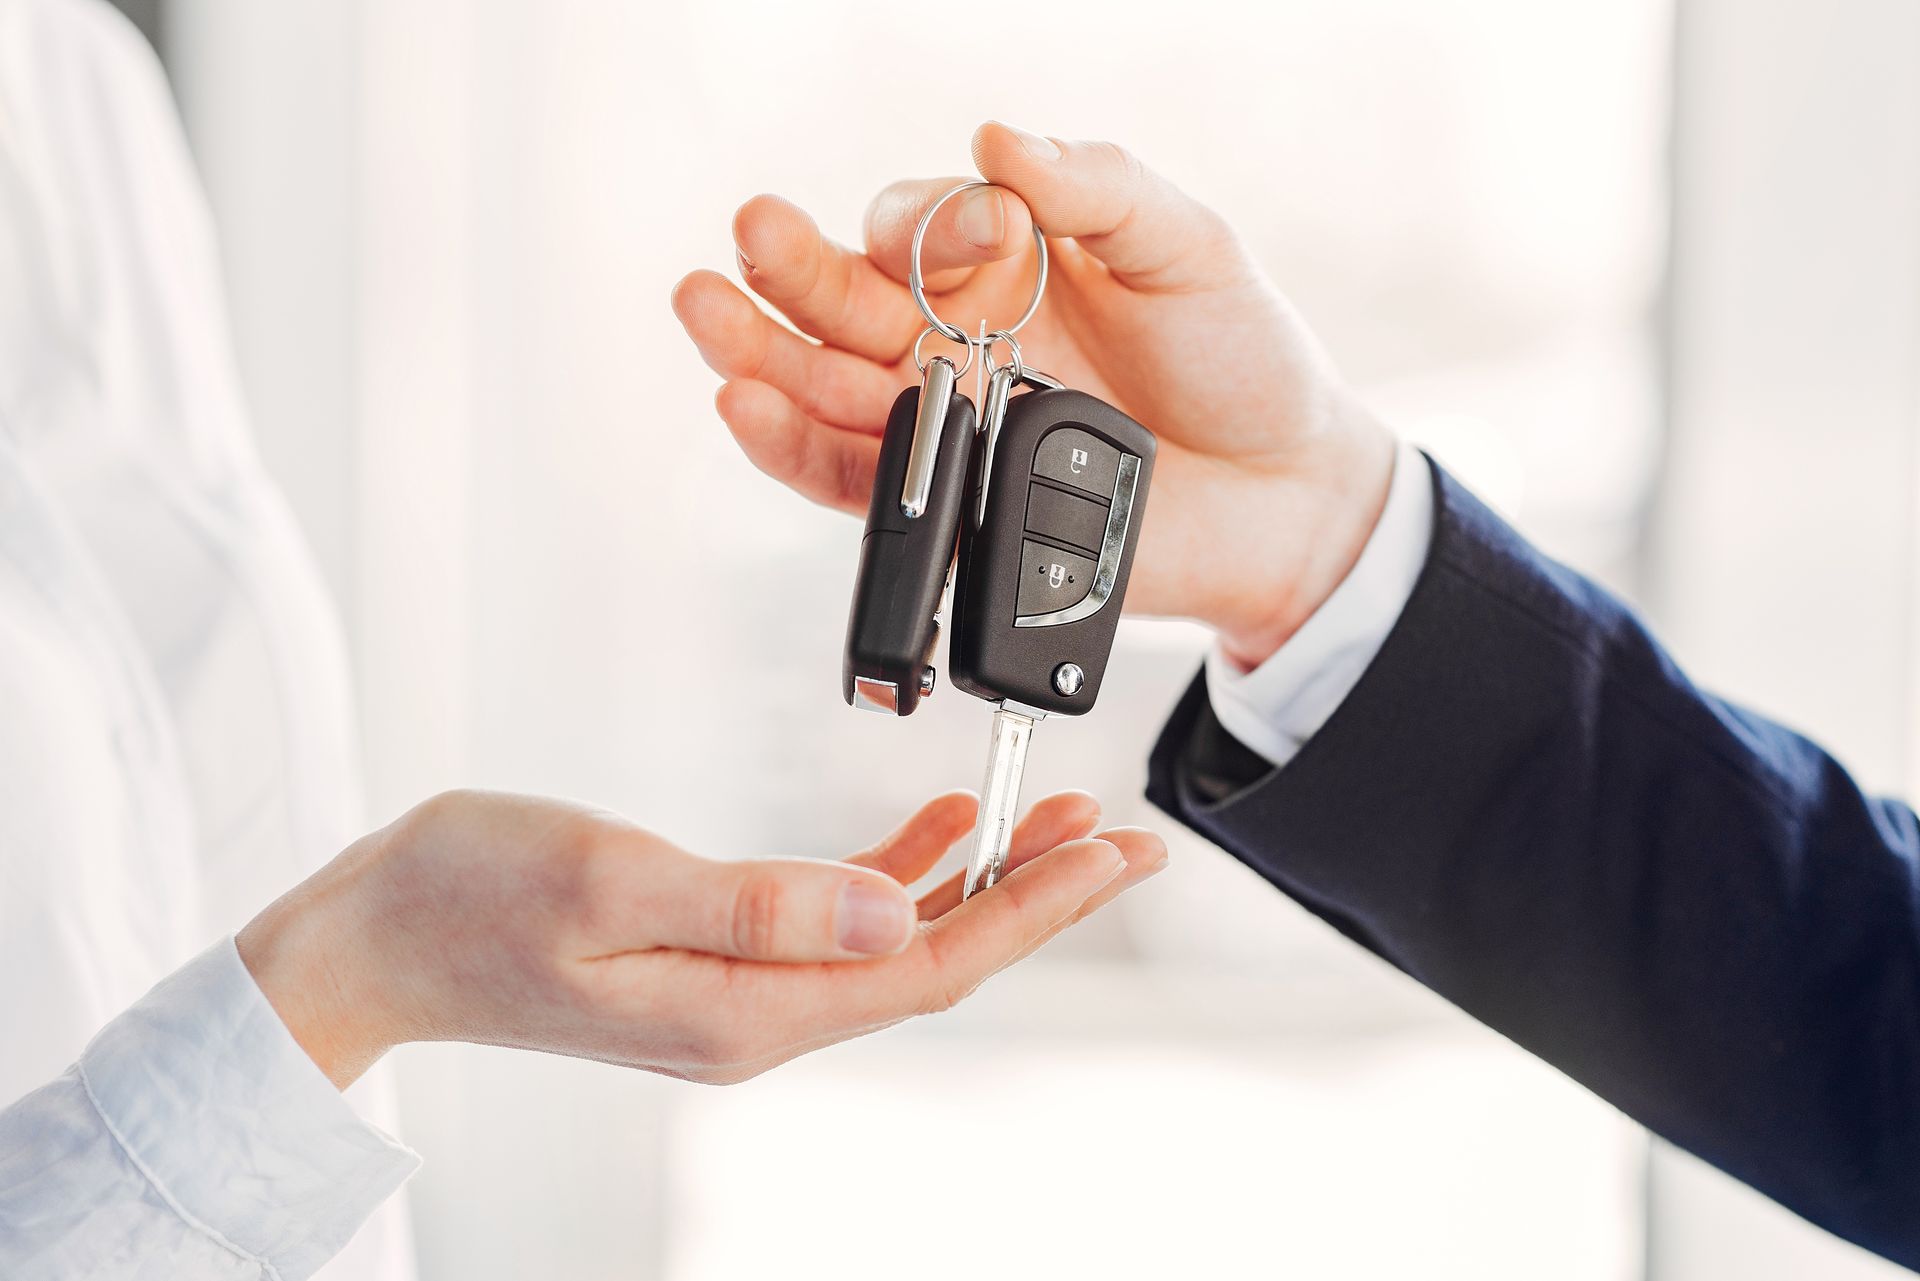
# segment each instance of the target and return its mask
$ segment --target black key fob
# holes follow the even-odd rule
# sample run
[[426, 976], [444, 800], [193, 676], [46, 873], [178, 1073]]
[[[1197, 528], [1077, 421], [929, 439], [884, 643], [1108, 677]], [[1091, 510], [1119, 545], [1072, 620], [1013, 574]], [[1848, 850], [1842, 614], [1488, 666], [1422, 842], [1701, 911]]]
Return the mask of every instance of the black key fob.
[[983, 504], [976, 487], [961, 537], [949, 667], [954, 685], [984, 700], [1008, 700], [1044, 713], [1074, 715], [1090, 710], [1097, 697], [1115, 634], [1145, 508], [1157, 443], [1148, 429], [1092, 395], [1060, 387], [1013, 396], [978, 477], [987, 485]]
[[[843, 668], [843, 697], [856, 708], [900, 716], [910, 715], [933, 686], [932, 654], [939, 630], [935, 617], [954, 556], [975, 433], [975, 409], [970, 399], [953, 391], [953, 365], [935, 357], [926, 386], [905, 388], [894, 404], [883, 435], [850, 610]], [[923, 397], [930, 397], [929, 414], [921, 413]]]

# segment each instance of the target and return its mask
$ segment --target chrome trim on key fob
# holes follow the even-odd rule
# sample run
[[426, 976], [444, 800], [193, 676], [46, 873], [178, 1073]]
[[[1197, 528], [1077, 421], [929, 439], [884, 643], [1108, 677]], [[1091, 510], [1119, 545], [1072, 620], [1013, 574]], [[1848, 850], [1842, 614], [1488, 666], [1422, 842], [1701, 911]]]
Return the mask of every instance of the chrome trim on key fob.
[[932, 490], [936, 458], [958, 376], [956, 368], [946, 357], [934, 357], [926, 364], [900, 502], [902, 514], [911, 520], [917, 519], [926, 511]]
[[1068, 624], [1091, 616], [1099, 611], [1112, 596], [1121, 560], [1124, 554], [1128, 529], [1132, 514], [1141, 459], [1131, 454], [1123, 454], [1119, 460], [1114, 491], [1095, 572], [1093, 585], [1086, 596], [1068, 608], [1044, 614], [1017, 617], [1014, 622], [1015, 628], [1034, 628]]

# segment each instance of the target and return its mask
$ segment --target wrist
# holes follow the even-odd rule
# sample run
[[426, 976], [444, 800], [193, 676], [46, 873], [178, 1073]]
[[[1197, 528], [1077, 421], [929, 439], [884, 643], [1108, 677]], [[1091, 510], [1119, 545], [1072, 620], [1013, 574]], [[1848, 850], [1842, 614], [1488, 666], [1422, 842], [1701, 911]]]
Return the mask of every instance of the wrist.
[[369, 918], [360, 901], [365, 881], [361, 868], [370, 856], [362, 841], [268, 907], [239, 932], [235, 945], [255, 982], [300, 1047], [338, 1088], [344, 1089], [363, 1074], [398, 1041], [384, 1015], [379, 985], [365, 969], [369, 953], [363, 923]]
[[1226, 593], [1208, 621], [1216, 630], [1224, 656], [1244, 671], [1258, 667], [1280, 649], [1334, 593], [1354, 569], [1378, 525], [1392, 485], [1397, 443], [1393, 433], [1350, 397], [1343, 399], [1332, 426], [1287, 463], [1267, 500], [1254, 506], [1269, 527], [1249, 533], [1252, 544], [1268, 546], [1274, 555], [1264, 569]]

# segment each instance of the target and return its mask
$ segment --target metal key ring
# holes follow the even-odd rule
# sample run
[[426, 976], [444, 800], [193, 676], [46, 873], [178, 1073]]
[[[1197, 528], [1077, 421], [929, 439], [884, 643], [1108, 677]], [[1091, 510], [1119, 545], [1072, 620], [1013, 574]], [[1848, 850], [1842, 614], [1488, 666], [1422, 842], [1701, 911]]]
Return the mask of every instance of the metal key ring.
[[[990, 373], [1001, 367], [1010, 367], [1013, 372], [1013, 381], [1017, 384], [1025, 381], [1026, 373], [1020, 345], [1010, 330], [995, 330], [976, 342], [982, 351], [982, 357]], [[992, 348], [1003, 341], [1009, 348], [1010, 360], [1007, 366], [996, 367], [992, 360]]]
[[[939, 319], [926, 296], [921, 260], [924, 238], [934, 216], [943, 205], [959, 193], [994, 185], [984, 181], [971, 181], [956, 186], [937, 199], [922, 215], [916, 226], [911, 245], [909, 272], [909, 285], [914, 300], [931, 327], [953, 342], [971, 344], [976, 342], [958, 327]], [[1010, 337], [1035, 314], [1043, 296], [1048, 277], [1048, 255], [1045, 232], [1035, 223], [1032, 228], [1037, 251], [1037, 273], [1033, 294], [1025, 310], [1013, 324], [996, 332]]]
[[[955, 379], [965, 374], [970, 367], [974, 357], [975, 342], [969, 339], [963, 334], [957, 339], [943, 333], [939, 335], [961, 344], [965, 351], [965, 357], [955, 370]], [[941, 332], [932, 325], [921, 332], [913, 344], [912, 355], [917, 371], [924, 375], [928, 364], [921, 354], [921, 346], [926, 337]], [[935, 357], [935, 359], [946, 359], [946, 357]]]

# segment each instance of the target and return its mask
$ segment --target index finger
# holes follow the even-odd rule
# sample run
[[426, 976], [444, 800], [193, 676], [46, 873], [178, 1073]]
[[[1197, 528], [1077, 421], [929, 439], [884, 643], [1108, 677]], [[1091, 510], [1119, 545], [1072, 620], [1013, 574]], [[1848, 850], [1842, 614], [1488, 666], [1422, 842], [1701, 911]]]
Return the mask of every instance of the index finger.
[[904, 358], [924, 323], [906, 288], [877, 269], [870, 260], [827, 239], [811, 217], [796, 205], [769, 194], [749, 200], [735, 214], [733, 230], [741, 275], [748, 286], [787, 316], [800, 330], [826, 343], [889, 366]]
[[[698, 957], [698, 975], [716, 986], [728, 1001], [760, 1011], [753, 1024], [753, 1052], [738, 1057], [743, 1076], [798, 1054], [922, 1014], [951, 1008], [992, 975], [1040, 945], [1125, 872], [1129, 862], [1119, 846], [1098, 838], [1066, 842], [1015, 870], [996, 885], [926, 925], [903, 953], [854, 965], [738, 965], [725, 969], [712, 957]], [[673, 985], [683, 995], [695, 986], [689, 978]]]
[[865, 968], [870, 984], [867, 1007], [856, 1012], [861, 1023], [883, 1023], [910, 1015], [950, 1009], [984, 982], [1035, 946], [1126, 870], [1127, 861], [1121, 849], [1109, 841], [1090, 838], [1065, 843], [1015, 870], [990, 889], [974, 896], [935, 921], [923, 925], [921, 937], [900, 955]]

